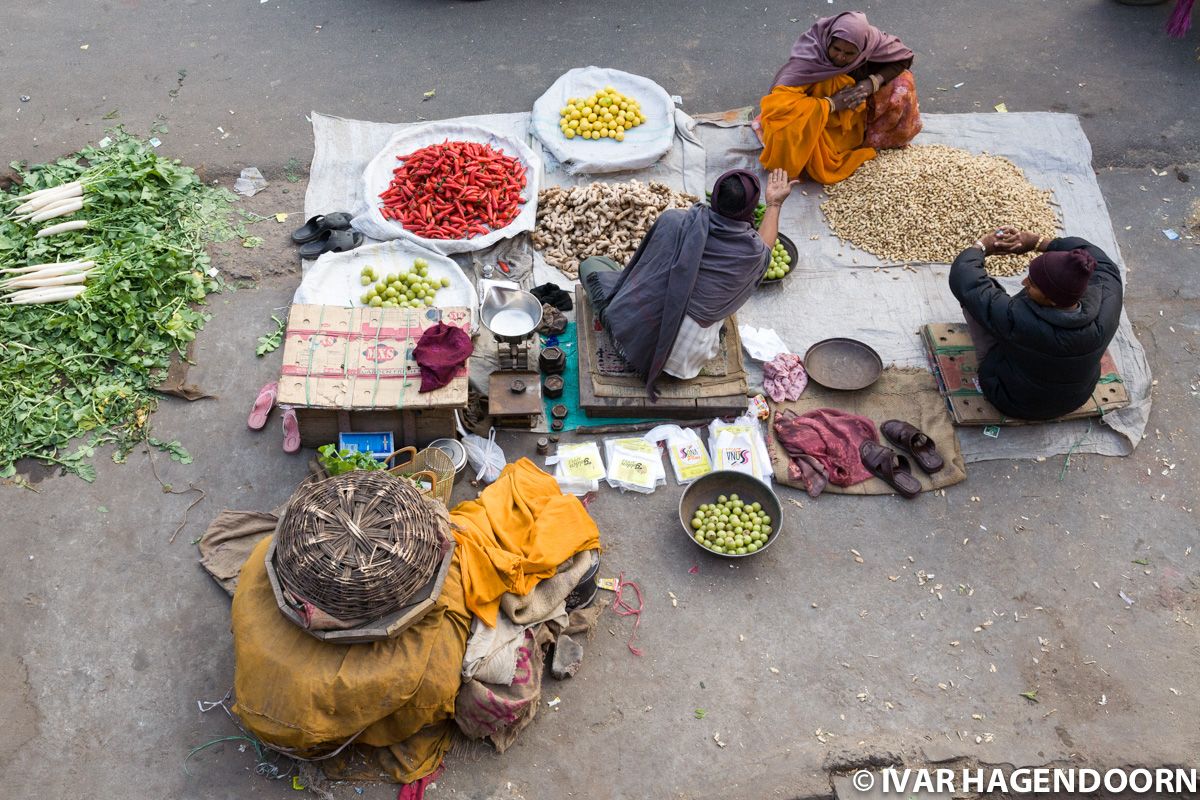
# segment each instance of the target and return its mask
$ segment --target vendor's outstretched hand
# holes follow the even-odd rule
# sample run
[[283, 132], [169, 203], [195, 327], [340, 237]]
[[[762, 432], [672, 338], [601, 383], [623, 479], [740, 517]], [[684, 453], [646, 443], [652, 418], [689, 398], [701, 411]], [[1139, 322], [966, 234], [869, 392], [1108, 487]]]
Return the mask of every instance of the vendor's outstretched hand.
[[799, 181], [795, 180], [789, 181], [787, 173], [783, 168], [773, 170], [769, 173], [764, 197], [766, 205], [782, 206], [790, 194], [791, 190]]

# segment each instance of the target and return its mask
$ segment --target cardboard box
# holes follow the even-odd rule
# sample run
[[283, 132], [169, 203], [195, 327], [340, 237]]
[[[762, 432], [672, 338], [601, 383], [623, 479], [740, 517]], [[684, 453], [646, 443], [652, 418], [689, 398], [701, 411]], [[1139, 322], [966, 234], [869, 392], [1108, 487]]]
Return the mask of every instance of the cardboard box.
[[467, 364], [444, 388], [420, 394], [420, 372], [412, 354], [423, 333], [440, 321], [470, 331], [470, 310], [464, 307], [413, 309], [356, 308], [314, 305], [292, 305], [283, 343], [283, 360], [277, 401], [296, 408], [302, 443], [310, 448], [337, 441], [338, 432], [393, 430], [401, 444], [424, 444], [426, 440], [453, 435], [453, 409], [466, 407], [468, 380]]

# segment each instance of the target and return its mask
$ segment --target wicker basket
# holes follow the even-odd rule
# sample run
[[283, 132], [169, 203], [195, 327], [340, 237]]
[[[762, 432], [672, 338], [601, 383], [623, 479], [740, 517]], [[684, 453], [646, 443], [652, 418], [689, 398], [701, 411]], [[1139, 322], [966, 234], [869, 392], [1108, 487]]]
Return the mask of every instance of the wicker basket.
[[[448, 507], [450, 503], [455, 480], [456, 469], [453, 461], [448, 454], [437, 448], [429, 447], [418, 452], [414, 447], [405, 447], [390, 454], [386, 460], [391, 466], [388, 471], [395, 475], [414, 477], [422, 473], [432, 473], [435, 477], [429, 492]], [[399, 461], [397, 457], [407, 457], [406, 461]]]
[[350, 620], [381, 617], [402, 607], [430, 580], [443, 556], [443, 543], [449, 534], [449, 517], [444, 505], [425, 497], [411, 481], [381, 471], [355, 471], [300, 486], [291, 498], [277, 528], [274, 567], [284, 588], [337, 619]]

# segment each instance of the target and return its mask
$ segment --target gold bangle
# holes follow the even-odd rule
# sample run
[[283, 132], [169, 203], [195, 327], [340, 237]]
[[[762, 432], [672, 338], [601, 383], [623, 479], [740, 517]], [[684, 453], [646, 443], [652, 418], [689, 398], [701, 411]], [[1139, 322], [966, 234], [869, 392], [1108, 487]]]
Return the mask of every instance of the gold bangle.
[[1039, 251], [1042, 245], [1045, 238], [1044, 236], [1040, 236], [1034, 248], [1035, 251]]

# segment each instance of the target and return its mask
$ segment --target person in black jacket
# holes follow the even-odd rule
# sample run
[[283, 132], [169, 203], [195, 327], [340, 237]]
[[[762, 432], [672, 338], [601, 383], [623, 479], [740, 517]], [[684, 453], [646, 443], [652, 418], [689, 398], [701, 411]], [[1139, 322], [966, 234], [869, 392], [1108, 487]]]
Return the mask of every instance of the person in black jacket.
[[[1100, 362], [1119, 325], [1123, 294], [1119, 269], [1101, 249], [1076, 236], [1048, 240], [1031, 232], [1003, 228], [984, 236], [954, 259], [949, 278], [950, 289], [962, 306], [979, 361], [979, 385], [985, 396], [998, 410], [1010, 417], [1028, 420], [1049, 420], [1074, 411], [1089, 400], [1100, 376]], [[1023, 252], [1041, 251], [1031, 263], [1028, 277], [1023, 280], [1024, 290], [1012, 297], [983, 268], [986, 255]]]

